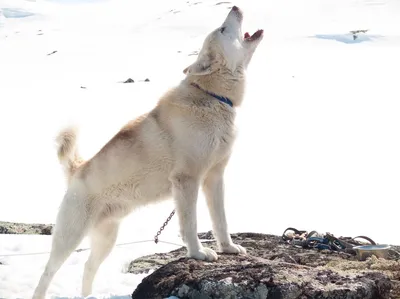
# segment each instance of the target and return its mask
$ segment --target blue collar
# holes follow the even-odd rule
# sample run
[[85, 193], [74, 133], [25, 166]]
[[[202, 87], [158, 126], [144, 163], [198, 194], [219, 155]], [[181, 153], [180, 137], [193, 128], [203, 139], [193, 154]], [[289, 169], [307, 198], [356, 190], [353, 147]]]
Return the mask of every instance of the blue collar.
[[233, 107], [233, 103], [232, 102], [229, 98], [220, 96], [213, 93], [205, 90], [201, 88], [198, 84], [194, 83], [191, 83], [191, 85], [203, 91], [209, 95], [224, 103], [229, 105], [229, 106]]

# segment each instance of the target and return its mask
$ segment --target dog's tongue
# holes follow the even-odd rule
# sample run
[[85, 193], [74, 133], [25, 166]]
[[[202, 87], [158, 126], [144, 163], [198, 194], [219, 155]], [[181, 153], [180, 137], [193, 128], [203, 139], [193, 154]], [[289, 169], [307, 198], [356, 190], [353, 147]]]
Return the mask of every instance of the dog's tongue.
[[250, 35], [247, 31], [244, 35], [245, 40], [246, 39], [250, 37]]

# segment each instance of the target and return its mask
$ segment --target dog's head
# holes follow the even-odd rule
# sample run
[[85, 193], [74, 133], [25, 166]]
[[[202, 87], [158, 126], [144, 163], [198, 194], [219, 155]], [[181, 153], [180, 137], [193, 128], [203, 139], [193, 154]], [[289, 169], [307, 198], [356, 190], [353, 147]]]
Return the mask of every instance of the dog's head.
[[234, 73], [239, 70], [245, 70], [247, 67], [256, 49], [263, 37], [263, 30], [258, 30], [252, 36], [248, 33], [242, 34], [242, 29], [243, 13], [238, 7], [234, 6], [231, 10], [222, 25], [210, 33], [206, 38], [196, 61], [184, 70], [185, 75], [204, 75], [211, 74], [218, 71], [227, 71]]

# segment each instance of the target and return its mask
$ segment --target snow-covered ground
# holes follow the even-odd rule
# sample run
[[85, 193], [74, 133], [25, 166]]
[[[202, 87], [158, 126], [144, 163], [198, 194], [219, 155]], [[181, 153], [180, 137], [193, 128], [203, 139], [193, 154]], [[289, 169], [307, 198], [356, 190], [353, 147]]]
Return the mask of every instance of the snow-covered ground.
[[[81, 127], [80, 145], [83, 156], [89, 158], [128, 120], [150, 109], [165, 90], [183, 78], [182, 70], [194, 60], [206, 34], [220, 24], [233, 3], [245, 11], [244, 30], [251, 32], [263, 27], [266, 35], [249, 66], [247, 97], [238, 113], [239, 136], [226, 176], [227, 207], [231, 231], [252, 231], [279, 234], [288, 226], [349, 236], [367, 235], [380, 243], [400, 244], [399, 225], [400, 175], [400, 2], [395, 0], [287, 0], [283, 1], [239, 0], [234, 3], [205, 0], [141, 1], [118, 0], [0, 0], [0, 155], [1, 195], [0, 221], [53, 222], [65, 188], [65, 182], [55, 154], [53, 139], [58, 130], [73, 121]], [[143, 276], [123, 273], [127, 263], [140, 255], [175, 249], [174, 245], [156, 244], [150, 242], [115, 248], [100, 270], [95, 281], [93, 298], [128, 298]], [[0, 294], [0, 298], [30, 298], [47, 259], [47, 254], [31, 256], [0, 257]], [[118, 243], [152, 239], [155, 233], [173, 208], [171, 201], [136, 211], [123, 223]], [[79, 298], [83, 264], [89, 251], [85, 251], [72, 255], [56, 276], [49, 290], [49, 298]], [[50, 247], [50, 236], [0, 236], [0, 255], [48, 251]], [[173, 219], [161, 236], [162, 240], [179, 243], [177, 219]], [[203, 197], [199, 197], [199, 230], [205, 231], [211, 228]], [[354, 41], [349, 30], [369, 29]], [[136, 80], [134, 84], [120, 84], [128, 78]]]

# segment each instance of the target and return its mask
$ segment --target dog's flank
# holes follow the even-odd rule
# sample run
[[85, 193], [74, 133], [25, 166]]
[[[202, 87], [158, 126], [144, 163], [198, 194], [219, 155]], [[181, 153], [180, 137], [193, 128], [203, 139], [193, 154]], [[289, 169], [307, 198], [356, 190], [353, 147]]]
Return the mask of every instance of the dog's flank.
[[[184, 70], [186, 77], [177, 86], [166, 92], [151, 111], [129, 122], [90, 159], [84, 162], [78, 154], [76, 129], [68, 127], [58, 135], [58, 156], [68, 180], [68, 188], [60, 207], [53, 232], [52, 247], [48, 262], [34, 293], [34, 299], [43, 299], [51, 281], [64, 262], [86, 236], [90, 237], [91, 253], [85, 265], [82, 284], [82, 296], [91, 295], [94, 278], [100, 266], [112, 250], [117, 238], [120, 222], [136, 208], [170, 198], [174, 200], [182, 238], [186, 245], [188, 257], [213, 262], [219, 258], [215, 251], [202, 245], [197, 235], [197, 199], [200, 188], [204, 192], [211, 219], [213, 231], [220, 252], [245, 254], [246, 250], [241, 246], [233, 243], [229, 234], [224, 202], [224, 172], [229, 160], [235, 139], [235, 108], [242, 104], [245, 82], [245, 71], [255, 50], [262, 39], [262, 30], [251, 35], [241, 33], [242, 13], [235, 5], [221, 26], [208, 35], [195, 62]], [[230, 101], [220, 101], [221, 97]]]
[[78, 152], [77, 145], [77, 127], [68, 127], [63, 130], [58, 134], [56, 138], [57, 152], [58, 158], [63, 168], [67, 181], [69, 182], [71, 178], [77, 169], [82, 165], [84, 161], [80, 156]]

